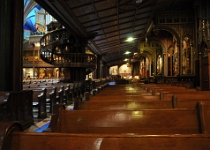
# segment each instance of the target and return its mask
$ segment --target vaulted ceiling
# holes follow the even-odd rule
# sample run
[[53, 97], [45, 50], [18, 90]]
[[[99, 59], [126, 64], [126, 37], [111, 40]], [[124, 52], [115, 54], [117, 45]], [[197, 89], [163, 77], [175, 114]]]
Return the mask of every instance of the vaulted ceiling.
[[[98, 55], [102, 56], [102, 61], [106, 62], [109, 64], [118, 64], [126, 57], [124, 53], [127, 51], [131, 51], [133, 52], [138, 51], [139, 46], [141, 39], [144, 39], [154, 18], [154, 14], [159, 12], [178, 11], [185, 11], [193, 8], [194, 0], [34, 0], [38, 3], [61, 23], [70, 31], [75, 35], [83, 37], [87, 37], [91, 34], [96, 34], [95, 38], [88, 41], [88, 46], [91, 51]], [[131, 42], [127, 42], [126, 40], [128, 37], [132, 37], [136, 39]]]

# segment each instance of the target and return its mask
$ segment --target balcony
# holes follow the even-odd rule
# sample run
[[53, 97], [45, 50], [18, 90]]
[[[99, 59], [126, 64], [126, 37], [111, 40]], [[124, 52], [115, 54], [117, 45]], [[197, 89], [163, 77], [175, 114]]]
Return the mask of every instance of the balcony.
[[46, 34], [40, 39], [40, 58], [44, 61], [54, 66], [54, 67], [69, 68], [74, 67], [82, 68], [86, 68], [86, 70], [92, 70], [96, 69], [97, 65], [97, 56], [92, 54], [86, 54], [84, 50], [84, 43], [85, 39], [79, 39], [71, 35], [67, 30], [62, 28], [63, 29], [56, 30]]

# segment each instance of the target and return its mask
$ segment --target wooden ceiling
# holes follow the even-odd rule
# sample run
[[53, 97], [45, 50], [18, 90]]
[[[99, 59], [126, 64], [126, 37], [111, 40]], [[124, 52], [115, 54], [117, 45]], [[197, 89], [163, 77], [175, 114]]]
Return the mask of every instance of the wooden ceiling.
[[[177, 11], [184, 11], [188, 9], [193, 7], [194, 0], [34, 0], [38, 3], [68, 29], [73, 34], [84, 37], [87, 37], [91, 34], [96, 34], [96, 37], [88, 42], [88, 47], [96, 54], [102, 56], [102, 61], [106, 62], [111, 65], [118, 64], [126, 57], [124, 53], [127, 51], [131, 51], [134, 52], [138, 50], [140, 40], [144, 39], [150, 25], [154, 18], [154, 14], [158, 12]], [[132, 42], [126, 42], [126, 39], [131, 36], [136, 39]]]

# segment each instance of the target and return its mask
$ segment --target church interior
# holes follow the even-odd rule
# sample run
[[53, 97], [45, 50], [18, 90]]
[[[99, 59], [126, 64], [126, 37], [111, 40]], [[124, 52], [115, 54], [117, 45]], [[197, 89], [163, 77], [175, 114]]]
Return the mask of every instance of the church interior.
[[108, 150], [112, 149], [119, 150], [131, 149], [184, 150], [205, 150], [210, 149], [210, 122], [208, 118], [210, 113], [210, 2], [206, 0], [0, 0], [0, 52], [0, 134], [1, 138], [0, 150], [35, 150], [39, 149], [52, 150], [80, 150]]

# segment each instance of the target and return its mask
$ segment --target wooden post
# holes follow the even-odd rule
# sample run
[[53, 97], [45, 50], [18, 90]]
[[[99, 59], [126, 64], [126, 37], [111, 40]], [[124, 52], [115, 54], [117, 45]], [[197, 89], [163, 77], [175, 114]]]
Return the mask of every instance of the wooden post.
[[0, 20], [1, 24], [0, 29], [1, 30], [0, 35], [1, 36], [0, 41], [1, 48], [0, 65], [1, 70], [0, 77], [0, 90], [3, 91], [18, 91], [22, 90], [22, 56], [23, 34], [23, 17], [24, 1], [18, 0], [6, 0], [8, 1], [2, 0], [4, 1], [0, 1]]

